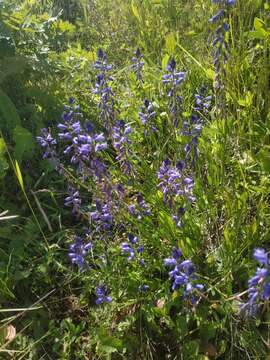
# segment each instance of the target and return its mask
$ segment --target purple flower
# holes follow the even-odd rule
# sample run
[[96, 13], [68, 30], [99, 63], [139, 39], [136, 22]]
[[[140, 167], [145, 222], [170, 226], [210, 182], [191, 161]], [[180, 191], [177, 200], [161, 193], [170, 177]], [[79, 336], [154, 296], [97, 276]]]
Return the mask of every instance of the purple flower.
[[[154, 110], [153, 104], [148, 100], [146, 99], [144, 100], [144, 104], [141, 109], [141, 110], [138, 114], [142, 124], [146, 126], [146, 125], [150, 124], [150, 121], [155, 118], [156, 114], [156, 113]], [[153, 124], [152, 125], [153, 127]]]
[[107, 143], [103, 133], [95, 133], [92, 125], [87, 121], [83, 124], [83, 115], [78, 110], [78, 106], [65, 106], [65, 110], [62, 116], [64, 123], [58, 123], [59, 134], [59, 138], [66, 143], [63, 153], [68, 156], [70, 163], [74, 165], [78, 174], [82, 175], [95, 176], [99, 181], [107, 175], [106, 170], [106, 165], [102, 162], [101, 162], [99, 153], [107, 148]]
[[73, 188], [69, 188], [69, 196], [65, 198], [65, 202], [64, 204], [65, 206], [72, 207], [72, 211], [75, 213], [79, 211], [80, 209], [81, 204], [81, 200], [80, 196], [79, 191]]
[[235, 5], [236, 1], [237, 0], [212, 0], [212, 3], [215, 4], [228, 5], [230, 6]]
[[176, 69], [176, 63], [175, 58], [171, 57], [167, 65], [167, 70], [169, 73], [162, 76], [162, 80], [163, 84], [169, 85], [169, 89], [168, 96], [171, 97], [175, 96], [177, 87], [185, 80], [185, 72], [177, 72]]
[[264, 249], [258, 248], [254, 250], [254, 254], [253, 252], [254, 259], [258, 261], [263, 267], [257, 267], [255, 275], [248, 280], [248, 298], [247, 302], [242, 305], [240, 311], [244, 312], [248, 316], [255, 316], [259, 308], [260, 303], [269, 299], [270, 293], [270, 281], [269, 277], [270, 271], [270, 265], [268, 259], [268, 255]]
[[173, 123], [174, 127], [178, 127], [179, 119], [181, 118], [182, 108], [182, 97], [177, 94], [178, 88], [184, 81], [186, 76], [185, 72], [180, 72], [176, 70], [176, 63], [175, 58], [171, 57], [168, 62], [167, 66], [167, 70], [169, 73], [162, 75], [162, 82], [167, 86], [168, 90], [167, 95], [169, 99], [168, 103], [169, 113]]
[[179, 249], [174, 247], [172, 251], [172, 257], [176, 260], [178, 260], [182, 255], [182, 251]]
[[85, 257], [92, 248], [92, 242], [84, 243], [81, 237], [77, 236], [75, 236], [75, 242], [71, 245], [70, 246], [69, 254], [68, 254], [73, 264], [77, 264], [80, 269], [86, 268], [87, 266], [85, 259]]
[[262, 264], [262, 265], [266, 265], [267, 266], [269, 262], [268, 261], [268, 255], [265, 250], [260, 248], [256, 248], [253, 255], [255, 260], [256, 260]]
[[131, 68], [134, 72], [136, 74], [137, 80], [142, 81], [142, 71], [144, 64], [143, 58], [143, 54], [141, 52], [139, 48], [137, 48], [137, 49], [134, 54], [134, 55], [131, 60], [132, 62], [132, 64]]
[[207, 116], [211, 105], [212, 96], [205, 96], [206, 88], [202, 87], [201, 88], [198, 94], [195, 94], [195, 105], [193, 109], [193, 113], [189, 116], [191, 117], [183, 122], [181, 133], [182, 134], [190, 139], [186, 145], [185, 144], [184, 150], [186, 155], [185, 159], [187, 162], [191, 160], [190, 166], [194, 167], [199, 154], [198, 145], [198, 138], [200, 137], [203, 127], [203, 118]]
[[47, 128], [43, 128], [42, 130], [41, 128], [41, 135], [36, 138], [38, 142], [43, 149], [44, 150], [43, 157], [44, 158], [53, 158], [55, 155], [55, 147], [57, 143], [57, 142], [53, 137], [50, 132]]
[[139, 193], [137, 196], [136, 200], [137, 200], [136, 202], [129, 205], [128, 204], [128, 209], [130, 214], [135, 217], [137, 217], [138, 220], [140, 220], [144, 217], [142, 216], [147, 216], [151, 215], [151, 211], [150, 207], [145, 201], [143, 198], [143, 196]]
[[143, 259], [139, 259], [139, 262], [138, 262], [141, 267], [145, 267], [145, 260]]
[[177, 262], [176, 259], [172, 258], [165, 258], [164, 261], [164, 265], [167, 266], [176, 266]]
[[129, 175], [131, 174], [133, 169], [130, 161], [130, 157], [132, 153], [130, 149], [131, 141], [129, 138], [129, 134], [130, 134], [132, 130], [130, 125], [125, 123], [123, 120], [120, 120], [116, 122], [112, 128], [112, 133], [113, 145], [117, 153], [117, 155], [116, 160], [119, 162], [124, 174]]
[[95, 94], [99, 96], [98, 107], [100, 111], [100, 118], [105, 128], [110, 131], [114, 120], [115, 114], [114, 106], [115, 102], [114, 99], [114, 95], [110, 85], [112, 78], [109, 73], [113, 66], [107, 64], [107, 57], [105, 53], [99, 48], [97, 56], [98, 57], [94, 65], [94, 68], [100, 71], [97, 75], [94, 89], [91, 91]]
[[216, 14], [212, 16], [209, 20], [210, 23], [215, 23], [221, 18], [222, 18], [225, 13], [225, 10], [224, 9], [220, 9]]
[[96, 289], [96, 297], [97, 295], [96, 304], [99, 305], [100, 305], [105, 302], [105, 303], [109, 303], [113, 300], [112, 299], [109, 295], [108, 297], [108, 290], [107, 286], [102, 284], [103, 285], [99, 285]]
[[176, 226], [180, 228], [182, 225], [182, 218], [185, 212], [185, 208], [183, 207], [179, 207], [176, 214], [173, 215], [172, 218], [176, 225]]
[[133, 244], [136, 244], [138, 241], [138, 237], [133, 235], [134, 234], [129, 233], [128, 236], [129, 241]]
[[97, 55], [98, 59], [96, 61], [94, 65], [94, 68], [98, 69], [104, 72], [112, 69], [112, 66], [107, 64], [107, 57], [105, 53], [104, 53], [102, 49], [98, 49]]
[[[121, 250], [123, 254], [127, 254], [128, 256], [127, 260], [130, 261], [134, 259], [136, 250], [139, 257], [143, 252], [144, 250], [144, 246], [138, 244], [138, 237], [130, 233], [128, 235], [128, 239], [130, 243], [124, 242], [121, 245]], [[138, 261], [141, 266], [145, 266], [144, 260], [142, 259], [138, 259]], [[134, 246], [136, 245], [137, 247]]]
[[182, 197], [192, 203], [195, 199], [192, 194], [194, 183], [193, 179], [189, 176], [184, 176], [183, 170], [184, 166], [178, 167], [180, 166], [171, 166], [169, 161], [165, 160], [162, 164], [157, 173], [157, 175], [159, 182], [158, 187], [162, 190], [163, 194], [163, 199], [165, 204], [168, 204], [171, 209], [174, 207], [174, 203], [177, 198]]
[[138, 289], [140, 293], [141, 292], [144, 293], [148, 291], [150, 287], [149, 286], [144, 284], [145, 285], [140, 285]]
[[127, 259], [128, 259], [128, 261], [134, 260], [133, 259], [135, 256], [135, 254], [134, 250], [129, 244], [124, 242], [124, 243], [121, 244], [121, 247], [122, 253], [127, 254], [129, 255]]
[[105, 200], [96, 198], [95, 201], [95, 211], [90, 212], [90, 220], [95, 224], [95, 228], [98, 233], [103, 234], [110, 234], [112, 228], [114, 224], [114, 218], [113, 214], [115, 209], [114, 208], [114, 204], [111, 198], [110, 199], [110, 194], [105, 193], [107, 190], [104, 188], [102, 189], [105, 196], [109, 197]]
[[195, 282], [196, 280], [195, 271], [195, 267], [191, 260], [189, 259], [179, 262], [179, 260], [182, 255], [181, 249], [173, 248], [172, 253], [172, 257], [164, 259], [164, 265], [167, 266], [174, 267], [174, 269], [168, 273], [172, 281], [172, 291], [176, 290], [181, 287], [183, 288], [183, 298], [189, 298], [192, 304], [195, 305], [196, 303], [196, 292], [204, 290], [204, 285]]

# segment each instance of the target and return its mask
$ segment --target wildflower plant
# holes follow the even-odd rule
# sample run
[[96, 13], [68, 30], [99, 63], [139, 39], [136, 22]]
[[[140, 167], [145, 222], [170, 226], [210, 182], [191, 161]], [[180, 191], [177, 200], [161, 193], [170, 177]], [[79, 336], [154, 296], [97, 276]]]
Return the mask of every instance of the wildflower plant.
[[[82, 220], [91, 233], [91, 242], [78, 235], [74, 235], [74, 242], [70, 245], [69, 258], [81, 270], [99, 272], [102, 279], [107, 267], [113, 267], [110, 257], [110, 253], [115, 246], [115, 234], [125, 234], [129, 228], [127, 241], [121, 243], [120, 248], [122, 254], [129, 263], [135, 263], [139, 266], [141, 273], [148, 263], [148, 256], [145, 252], [144, 245], [138, 242], [138, 237], [134, 235], [135, 226], [142, 227], [146, 220], [151, 224], [152, 210], [150, 205], [145, 199], [140, 187], [137, 182], [138, 174], [142, 174], [140, 167], [141, 161], [134, 162], [133, 144], [132, 133], [138, 130], [132, 127], [130, 122], [119, 119], [121, 114], [115, 112], [113, 94], [110, 86], [112, 65], [108, 65], [106, 54], [100, 49], [93, 67], [99, 72], [96, 78], [96, 84], [93, 93], [98, 96], [97, 107], [99, 111], [100, 120], [105, 132], [98, 131], [90, 121], [85, 119], [80, 107], [73, 98], [69, 98], [69, 104], [65, 107], [60, 122], [57, 126], [58, 132], [58, 140], [54, 139], [48, 131], [42, 130], [43, 137], [38, 138], [46, 157], [53, 156], [59, 151], [58, 160], [61, 165], [62, 173], [68, 184], [68, 195], [64, 201], [65, 206], [71, 209], [76, 218]], [[179, 161], [174, 165], [169, 160], [165, 160], [157, 172], [158, 186], [156, 190], [160, 189], [163, 194], [164, 203], [170, 210], [172, 218], [178, 227], [182, 227], [182, 218], [189, 204], [194, 203], [195, 199], [193, 193], [194, 181], [185, 162]], [[176, 61], [171, 57], [167, 67], [168, 74], [163, 76], [163, 82], [168, 89], [169, 105], [169, 111], [175, 119], [179, 119], [180, 114], [175, 105], [179, 98], [177, 93], [179, 87], [185, 79], [185, 73], [176, 71]], [[139, 118], [147, 131], [157, 132], [154, 122], [156, 115], [153, 105], [149, 100], [145, 100]], [[96, 292], [98, 305], [109, 302], [108, 291], [110, 284], [98, 285]], [[98, 260], [94, 266], [88, 262], [88, 253], [95, 247], [95, 256]], [[202, 97], [197, 99], [198, 112], [203, 110], [208, 101]], [[150, 291], [150, 286], [139, 280], [137, 288], [141, 292]], [[137, 53], [136, 71], [139, 77], [142, 68], [141, 55]], [[193, 288], [189, 289], [192, 283], [191, 279], [187, 278], [186, 290], [193, 294]], [[194, 276], [186, 267], [181, 270], [189, 277]], [[125, 180], [122, 185], [120, 179]], [[192, 136], [198, 135], [193, 132]]]
[[174, 291], [182, 288], [182, 299], [184, 300], [188, 299], [192, 305], [196, 305], [198, 300], [196, 295], [200, 292], [204, 290], [204, 285], [197, 282], [197, 276], [195, 273], [195, 267], [193, 263], [190, 259], [180, 261], [182, 254], [181, 250], [177, 248], [173, 248], [172, 253], [172, 257], [164, 259], [164, 265], [174, 269], [169, 272], [169, 276], [172, 280], [172, 290]]
[[230, 46], [229, 39], [229, 34], [230, 26], [228, 22], [228, 16], [232, 7], [236, 4], [236, 0], [212, 0], [212, 2], [218, 9], [216, 13], [209, 19], [209, 23], [217, 25], [214, 38], [212, 43], [213, 51], [213, 62], [215, 74], [214, 79], [214, 89], [216, 94], [217, 100], [217, 106], [220, 110], [224, 104], [225, 99], [224, 96], [224, 80], [226, 76], [226, 68], [225, 66], [228, 60], [229, 56], [229, 50]]
[[131, 60], [132, 61], [132, 65], [131, 68], [136, 75], [137, 80], [143, 82], [142, 71], [145, 64], [144, 59], [143, 61], [144, 56], [139, 48], [138, 47], [134, 53], [134, 55]]
[[[221, 214], [209, 205], [208, 190], [215, 181], [208, 174], [208, 165], [215, 175], [220, 173], [216, 165], [204, 163], [205, 157], [200, 159], [200, 142], [206, 147], [217, 139], [216, 128], [220, 128], [212, 112], [212, 92], [211, 88], [193, 86], [188, 83], [187, 73], [178, 69], [175, 58], [171, 55], [167, 64], [166, 73], [162, 75], [162, 88], [160, 92], [153, 79], [153, 84], [147, 84], [148, 78], [143, 74], [144, 62], [142, 52], [137, 49], [132, 60], [132, 66], [125, 67], [118, 72], [108, 62], [105, 52], [100, 48], [93, 66], [96, 73], [92, 93], [96, 102], [97, 119], [90, 121], [86, 119], [80, 107], [72, 97], [65, 108], [57, 128], [59, 136], [53, 137], [51, 130], [43, 129], [38, 141], [44, 152], [44, 158], [55, 159], [67, 184], [67, 194], [63, 203], [76, 217], [76, 227], [85, 226], [90, 234], [84, 236], [80, 230], [74, 229], [68, 255], [70, 262], [82, 272], [90, 283], [91, 292], [95, 291], [95, 304], [100, 305], [110, 304], [115, 309], [133, 305], [134, 319], [138, 318], [136, 311], [140, 308], [140, 321], [146, 321], [145, 308], [155, 317], [177, 323], [178, 317], [185, 316], [186, 328], [194, 326], [193, 320], [200, 322], [203, 317], [199, 308], [205, 300], [209, 303], [222, 302], [223, 293], [212, 278], [202, 281], [201, 270], [208, 267], [205, 258], [214, 268], [218, 266], [208, 253], [208, 212], [217, 217], [217, 234], [211, 236], [221, 238], [221, 230], [229, 238]], [[215, 78], [214, 91], [219, 100], [224, 92], [223, 82], [230, 51], [228, 18], [235, 1], [212, 1], [216, 11], [209, 21], [215, 29], [213, 46]], [[263, 249], [256, 249], [253, 256], [262, 264], [249, 281], [248, 300], [242, 307], [243, 312], [254, 315], [269, 296], [269, 258]], [[118, 89], [111, 76], [114, 69], [114, 78], [125, 71], [135, 73], [137, 81], [133, 89], [126, 89], [127, 83], [122, 79]], [[210, 306], [206, 305], [205, 322], [218, 316]], [[213, 136], [206, 145], [204, 129]], [[198, 249], [204, 254], [200, 263], [195, 255]], [[186, 258], [178, 247], [172, 247], [178, 238]], [[213, 191], [210, 198], [219, 203], [219, 198]], [[168, 248], [172, 248], [171, 256], [164, 258]], [[158, 297], [164, 298], [164, 310], [160, 304]], [[154, 304], [159, 304], [159, 310], [154, 308]], [[218, 152], [221, 146], [217, 146], [214, 151]], [[167, 277], [171, 284], [169, 290]]]
[[111, 86], [112, 78], [110, 74], [113, 66], [107, 63], [107, 56], [102, 49], [99, 49], [97, 55], [97, 59], [93, 67], [99, 72], [96, 76], [95, 86], [91, 92], [99, 97], [98, 104], [99, 114], [100, 120], [103, 125], [109, 132], [115, 119], [115, 105], [114, 94]]
[[138, 112], [139, 118], [141, 122], [145, 129], [144, 134], [146, 137], [150, 132], [155, 133], [158, 131], [156, 126], [155, 124], [156, 112], [154, 109], [153, 103], [151, 102], [147, 99], [144, 100], [144, 104], [141, 108], [141, 110], [142, 111]]
[[200, 91], [194, 95], [195, 101], [194, 107], [192, 112], [188, 120], [183, 120], [181, 134], [187, 138], [188, 140], [184, 148], [185, 154], [185, 161], [190, 164], [193, 169], [194, 167], [199, 155], [198, 140], [200, 136], [208, 114], [211, 107], [212, 95], [205, 96], [206, 88], [201, 87]]
[[245, 315], [249, 316], [253, 316], [257, 315], [260, 305], [264, 303], [269, 300], [270, 294], [270, 279], [269, 275], [270, 267], [269, 255], [264, 249], [260, 248], [255, 248], [253, 254], [254, 259], [259, 263], [260, 267], [258, 266], [254, 276], [249, 279], [248, 284], [248, 300], [245, 304], [241, 306], [241, 312], [245, 313]]
[[83, 237], [77, 236], [75, 236], [74, 240], [75, 240], [73, 244], [70, 245], [69, 256], [72, 263], [78, 265], [79, 269], [81, 270], [88, 267], [89, 265], [85, 258], [90, 250], [92, 249], [92, 244], [91, 242], [85, 243], [82, 238]]
[[186, 73], [182, 71], [178, 71], [176, 67], [176, 61], [174, 57], [171, 57], [168, 62], [166, 70], [168, 72], [162, 76], [162, 83], [166, 86], [167, 90], [168, 104], [168, 109], [170, 117], [171, 117], [173, 126], [177, 128], [181, 119], [182, 111], [182, 97], [178, 93], [178, 89], [185, 79]]

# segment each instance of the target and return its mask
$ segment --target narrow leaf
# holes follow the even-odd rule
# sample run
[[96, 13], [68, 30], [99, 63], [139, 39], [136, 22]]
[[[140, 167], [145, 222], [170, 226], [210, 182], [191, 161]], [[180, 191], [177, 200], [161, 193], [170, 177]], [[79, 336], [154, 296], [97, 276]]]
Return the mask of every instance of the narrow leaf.
[[18, 163], [16, 159], [15, 161], [15, 172], [21, 188], [23, 191], [23, 192], [25, 191], [24, 186], [22, 174]]

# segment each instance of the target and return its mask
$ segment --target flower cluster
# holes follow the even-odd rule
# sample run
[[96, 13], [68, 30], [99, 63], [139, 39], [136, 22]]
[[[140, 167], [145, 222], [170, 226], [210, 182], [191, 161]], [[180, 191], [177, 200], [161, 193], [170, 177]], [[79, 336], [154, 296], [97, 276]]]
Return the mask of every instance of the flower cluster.
[[[97, 60], [93, 66], [100, 72], [96, 78], [96, 84], [93, 93], [99, 96], [98, 108], [106, 131], [104, 133], [95, 131], [93, 124], [84, 118], [83, 114], [73, 98], [69, 98], [69, 105], [65, 106], [60, 122], [57, 127], [59, 143], [63, 144], [63, 174], [66, 178], [68, 185], [68, 195], [65, 199], [65, 206], [71, 207], [73, 213], [81, 215], [81, 219], [88, 221], [87, 228], [91, 228], [91, 240], [97, 238], [104, 241], [100, 241], [96, 249], [103, 249], [103, 254], [97, 254], [98, 258], [106, 259], [108, 246], [113, 234], [126, 232], [126, 224], [130, 229], [130, 224], [118, 223], [118, 214], [125, 208], [133, 218], [140, 221], [143, 217], [151, 214], [151, 210], [140, 192], [134, 189], [131, 193], [119, 183], [108, 166], [109, 161], [105, 161], [104, 151], [111, 145], [110, 154], [115, 154], [115, 159], [120, 165], [123, 174], [127, 175], [129, 181], [132, 174], [135, 180], [135, 166], [133, 162], [132, 142], [130, 136], [132, 129], [130, 124], [115, 118], [113, 94], [110, 85], [112, 79], [109, 73], [112, 68], [102, 50], [99, 50]], [[193, 190], [194, 182], [192, 177], [188, 175], [185, 162], [180, 161], [174, 165], [165, 159], [157, 174], [159, 182], [158, 187], [162, 190], [165, 202], [170, 208], [173, 219], [177, 226], [181, 226], [182, 218], [185, 212], [185, 203], [194, 201]], [[168, 86], [169, 110], [174, 119], [179, 119], [181, 98], [177, 93], [178, 86], [184, 81], [185, 73], [177, 72], [175, 60], [171, 58], [167, 66], [168, 74], [163, 76], [163, 83]], [[87, 255], [92, 248], [92, 242], [84, 241], [81, 236], [76, 236], [74, 242], [70, 247], [69, 254], [70, 261], [81, 269], [88, 268]], [[121, 252], [126, 256], [128, 261], [134, 261], [141, 266], [146, 266], [143, 258], [144, 246], [138, 242], [138, 238], [129, 232], [127, 242], [121, 243]], [[139, 115], [140, 120], [147, 130], [157, 131], [153, 124], [156, 114], [152, 103], [146, 99]], [[53, 157], [57, 143], [48, 130], [43, 130], [38, 140], [45, 151], [45, 157]], [[178, 265], [179, 272], [175, 278], [175, 284], [179, 281], [178, 277], [186, 275], [186, 292], [193, 293], [193, 282], [194, 278], [190, 267], [184, 266], [184, 262]], [[102, 284], [96, 288], [97, 299], [95, 303], [99, 304], [111, 302], [107, 285]], [[204, 112], [208, 100], [201, 95], [196, 98], [197, 113]], [[84, 189], [90, 193], [91, 205], [86, 204], [82, 207], [82, 199], [80, 193]], [[139, 79], [142, 66], [141, 55], [138, 51], [136, 55], [138, 60], [137, 68]], [[199, 132], [194, 123], [193, 129], [188, 131], [190, 136], [197, 137]], [[149, 285], [141, 285], [138, 290], [142, 293], [149, 289]], [[199, 287], [194, 284], [194, 289]], [[88, 198], [86, 192], [84, 198]]]
[[41, 130], [41, 135], [37, 137], [37, 140], [40, 145], [43, 149], [44, 150], [43, 154], [43, 158], [54, 158], [55, 154], [55, 147], [57, 143], [56, 139], [54, 139], [52, 135], [49, 130], [50, 129], [44, 128], [42, 129]]
[[143, 284], [144, 285], [140, 285], [138, 288], [138, 291], [141, 293], [145, 293], [150, 289], [149, 285]]
[[142, 70], [144, 66], [144, 64], [143, 57], [144, 57], [139, 48], [137, 48], [137, 49], [134, 53], [134, 55], [131, 60], [132, 61], [132, 65], [131, 67], [132, 69], [136, 75], [137, 80], [142, 81]]
[[202, 115], [206, 116], [208, 113], [211, 106], [212, 100], [212, 95], [208, 95], [207, 97], [206, 92], [207, 90], [203, 85], [198, 93], [199, 94], [195, 94], [195, 102], [194, 111], [199, 114]]
[[[159, 169], [157, 175], [159, 182], [158, 187], [162, 190], [163, 194], [163, 200], [165, 204], [169, 205], [170, 209], [173, 213], [172, 217], [177, 227], [181, 227], [182, 223], [182, 218], [185, 212], [185, 206], [184, 208], [185, 201], [190, 202], [194, 202], [196, 199], [193, 194], [194, 181], [192, 177], [184, 174], [185, 163], [182, 161], [180, 161], [174, 166], [171, 165], [169, 159], [164, 160], [162, 165]], [[184, 201], [183, 205], [179, 207], [176, 200], [181, 197]]]
[[212, 96], [206, 96], [205, 93], [206, 89], [202, 88], [198, 94], [195, 94], [195, 105], [193, 109], [193, 113], [190, 116], [189, 121], [183, 121], [183, 124], [181, 134], [189, 138], [190, 139], [186, 145], [184, 149], [186, 156], [186, 161], [190, 160], [192, 155], [191, 165], [194, 166], [196, 161], [198, 157], [198, 139], [201, 134], [203, 126], [203, 116], [206, 116], [208, 114], [211, 104]]
[[180, 206], [177, 210], [175, 214], [172, 217], [173, 220], [178, 228], [180, 228], [182, 225], [182, 218], [185, 213], [185, 208]]
[[228, 38], [227, 34], [230, 28], [226, 18], [228, 12], [228, 8], [236, 4], [236, 0], [212, 0], [212, 3], [219, 5], [219, 10], [208, 20], [212, 24], [219, 23], [219, 24], [216, 30], [214, 39], [212, 45], [214, 49], [213, 59], [214, 71], [215, 69], [214, 87], [217, 93], [220, 92], [220, 104], [218, 104], [218, 107], [222, 107], [222, 103], [224, 99], [222, 80], [226, 74], [224, 67], [228, 59], [228, 55], [229, 47]]
[[114, 106], [115, 105], [114, 94], [110, 85], [112, 78], [109, 74], [112, 69], [112, 65], [107, 64], [107, 57], [105, 53], [99, 48], [97, 55], [97, 60], [94, 65], [94, 68], [100, 71], [96, 77], [95, 88], [91, 91], [95, 94], [99, 96], [98, 107], [100, 111], [100, 116], [101, 122], [106, 129], [110, 130], [113, 123], [115, 117], [115, 113]]
[[[122, 253], [128, 255], [128, 256], [127, 260], [130, 261], [134, 259], [136, 255], [136, 251], [140, 256], [144, 250], [144, 248], [143, 246], [138, 244], [138, 237], [130, 233], [128, 236], [129, 243], [127, 242], [123, 242], [121, 245], [121, 249]], [[144, 266], [144, 259], [139, 258], [139, 264], [142, 266]], [[136, 249], [135, 247], [136, 244]]]
[[196, 200], [192, 193], [193, 188], [194, 184], [192, 177], [184, 175], [184, 171], [185, 165], [183, 161], [179, 161], [174, 167], [171, 164], [169, 159], [164, 160], [162, 165], [159, 169], [157, 175], [159, 182], [158, 187], [162, 189], [163, 195], [164, 203], [167, 203], [172, 209], [175, 198], [181, 196], [192, 202]]
[[97, 305], [101, 305], [103, 303], [109, 303], [113, 300], [112, 299], [108, 294], [109, 293], [108, 289], [106, 285], [102, 284], [103, 285], [99, 285], [96, 289], [96, 297], [97, 295], [96, 303]]
[[176, 127], [178, 126], [182, 108], [182, 100], [181, 96], [177, 95], [178, 88], [184, 81], [186, 76], [185, 72], [180, 72], [176, 70], [176, 60], [172, 57], [168, 60], [167, 69], [168, 73], [162, 76], [162, 82], [169, 88], [167, 95], [169, 98], [168, 109], [174, 126]]
[[143, 196], [139, 193], [136, 198], [136, 202], [129, 205], [128, 204], [128, 209], [130, 214], [135, 217], [139, 220], [141, 220], [143, 216], [147, 216], [151, 214], [151, 210], [149, 206], [145, 201], [143, 198]]
[[112, 204], [110, 201], [103, 202], [102, 200], [98, 199], [96, 199], [95, 204], [95, 211], [94, 211], [90, 213], [90, 217], [91, 221], [95, 223], [95, 228], [98, 233], [100, 233], [104, 232], [108, 233], [111, 229], [113, 225]]
[[101, 73], [106, 73], [108, 71], [112, 70], [112, 65], [108, 64], [107, 63], [107, 56], [103, 51], [101, 48], [99, 48], [97, 54], [97, 59], [95, 63], [94, 64], [94, 68], [95, 68], [101, 71]]
[[168, 97], [172, 97], [175, 96], [177, 88], [185, 79], [185, 73], [183, 72], [177, 72], [176, 67], [176, 63], [175, 58], [171, 57], [167, 65], [167, 69], [168, 73], [162, 76], [162, 82], [167, 85], [168, 85], [169, 89], [168, 93]]
[[235, 5], [236, 1], [237, 0], [212, 0], [212, 3], [215, 4], [220, 5], [220, 7], [219, 9], [209, 20], [210, 23], [214, 23], [221, 19], [225, 14], [227, 5], [228, 6], [232, 6]]
[[270, 295], [270, 263], [268, 255], [264, 249], [256, 248], [253, 255], [255, 260], [256, 260], [260, 263], [261, 267], [258, 267], [254, 276], [248, 280], [248, 286], [249, 284], [248, 291], [248, 301], [241, 307], [241, 311], [250, 316], [256, 315], [260, 302], [263, 301], [268, 300]]
[[181, 287], [183, 287], [183, 297], [185, 300], [187, 297], [194, 306], [196, 303], [196, 292], [204, 290], [204, 285], [196, 282], [197, 277], [195, 273], [195, 267], [191, 260], [185, 260], [181, 262], [180, 261], [182, 254], [181, 250], [177, 249], [178, 248], [173, 248], [172, 253], [172, 257], [164, 259], [164, 265], [168, 267], [174, 267], [174, 269], [168, 273], [173, 282], [172, 287], [172, 291], [176, 290]]
[[106, 175], [106, 166], [100, 159], [99, 153], [108, 148], [107, 142], [103, 133], [95, 133], [93, 125], [88, 121], [84, 121], [83, 114], [77, 110], [79, 110], [79, 106], [73, 107], [74, 100], [70, 98], [70, 106], [66, 106], [62, 116], [62, 122], [57, 125], [59, 132], [58, 136], [60, 140], [64, 141], [66, 145], [63, 151], [64, 155], [69, 155], [71, 164], [76, 165], [78, 174], [96, 176], [99, 180]]
[[107, 143], [103, 134], [102, 133], [96, 134], [89, 134], [82, 126], [80, 122], [74, 122], [76, 123], [64, 124], [58, 124], [58, 128], [63, 132], [59, 133], [59, 139], [70, 141], [70, 144], [64, 149], [64, 154], [71, 154], [71, 163], [78, 164], [79, 169], [82, 169], [83, 163], [88, 162], [93, 158], [95, 154], [107, 148]]
[[221, 75], [225, 77], [225, 71], [223, 65], [225, 65], [228, 60], [228, 43], [226, 39], [226, 34], [229, 30], [229, 24], [225, 23], [221, 25], [216, 29], [215, 37], [212, 43], [214, 50], [213, 62], [215, 73], [215, 81], [214, 83], [215, 89], [219, 89], [221, 86], [220, 79]]
[[141, 108], [141, 110], [138, 114], [141, 122], [145, 127], [145, 137], [148, 133], [149, 128], [152, 132], [157, 132], [157, 129], [153, 122], [156, 116], [156, 112], [153, 105], [149, 100], [146, 99], [144, 100], [144, 104]]
[[132, 165], [130, 161], [131, 152], [130, 147], [129, 145], [133, 142], [129, 139], [129, 135], [132, 131], [132, 129], [130, 125], [125, 123], [123, 120], [119, 120], [117, 121], [116, 121], [112, 128], [112, 132], [113, 144], [114, 147], [117, 152], [117, 156], [116, 159], [119, 163], [124, 174], [129, 175], [132, 173]]
[[72, 207], [72, 211], [73, 213], [77, 213], [80, 211], [81, 203], [81, 198], [78, 190], [74, 189], [73, 187], [69, 187], [68, 191], [69, 195], [69, 196], [65, 198], [64, 205], [68, 207]]
[[92, 248], [92, 242], [84, 243], [82, 238], [79, 236], [75, 236], [75, 241], [74, 243], [70, 245], [69, 255], [70, 259], [73, 264], [77, 264], [78, 266], [81, 270], [86, 267], [87, 267], [87, 263], [86, 262], [85, 257]]

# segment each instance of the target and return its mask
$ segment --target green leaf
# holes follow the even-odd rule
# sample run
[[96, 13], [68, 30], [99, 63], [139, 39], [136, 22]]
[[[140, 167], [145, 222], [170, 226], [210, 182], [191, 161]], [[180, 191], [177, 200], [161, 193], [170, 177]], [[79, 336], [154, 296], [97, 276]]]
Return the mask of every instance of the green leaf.
[[3, 179], [5, 175], [7, 170], [8, 170], [9, 166], [8, 162], [5, 157], [6, 147], [5, 142], [3, 138], [0, 138], [0, 180], [2, 177]]
[[162, 69], [165, 70], [169, 60], [170, 56], [167, 54], [166, 53], [162, 60]]
[[215, 73], [214, 72], [212, 69], [209, 68], [205, 70], [205, 73], [208, 79], [213, 80], [214, 78]]
[[262, 28], [258, 29], [260, 30], [253, 31], [249, 33], [249, 38], [254, 39], [264, 39], [270, 34], [267, 31]]
[[178, 317], [176, 321], [177, 329], [178, 329], [180, 333], [180, 337], [183, 338], [187, 335], [188, 331], [188, 325], [187, 321], [186, 316], [183, 315], [183, 316]]
[[2, 326], [0, 329], [0, 345], [3, 345], [5, 343], [5, 339], [7, 334], [7, 328], [6, 326]]
[[0, 154], [2, 154], [3, 155], [6, 151], [6, 146], [5, 142], [3, 138], [0, 138]]
[[117, 350], [117, 349], [112, 346], [104, 345], [102, 344], [98, 346], [98, 351], [101, 353], [110, 354], [118, 351]]
[[260, 165], [263, 171], [269, 174], [270, 172], [270, 150], [269, 148], [265, 148], [265, 149], [260, 150], [257, 156], [258, 156], [259, 162], [260, 160]]
[[1, 127], [4, 131], [11, 132], [9, 131], [13, 129], [18, 125], [20, 125], [21, 121], [19, 115], [15, 106], [7, 94], [0, 88], [0, 119]]
[[123, 348], [123, 344], [121, 340], [115, 337], [108, 336], [104, 330], [105, 329], [101, 329], [98, 333], [98, 336], [99, 340], [97, 346], [99, 352], [104, 353], [110, 354], [111, 353], [116, 352], [122, 349]]
[[9, 165], [7, 161], [3, 155], [0, 155], [0, 179], [4, 178], [9, 167]]
[[12, 56], [14, 57], [5, 57], [4, 59], [0, 59], [0, 84], [4, 81], [7, 76], [17, 74], [22, 72], [25, 68], [27, 64], [27, 62], [25, 58], [17, 56], [18, 57]]
[[240, 106], [246, 107], [250, 107], [252, 104], [253, 98], [253, 94], [249, 91], [248, 90], [245, 96], [245, 98], [242, 98], [237, 101]]
[[8, 287], [6, 283], [7, 282], [4, 282], [0, 277], [0, 294], [3, 296], [7, 296], [7, 297], [15, 299], [15, 296]]
[[255, 17], [254, 22], [254, 31], [249, 32], [249, 37], [252, 39], [263, 39], [269, 36], [270, 32], [268, 31], [267, 30], [264, 21], [259, 18]]
[[256, 17], [255, 16], [254, 23], [254, 29], [257, 30], [258, 30], [264, 27], [265, 26], [264, 22], [260, 19]]
[[203, 341], [207, 342], [211, 339], [215, 337], [216, 333], [216, 329], [217, 325], [210, 323], [205, 323], [200, 326], [200, 337]]
[[13, 131], [13, 139], [15, 143], [14, 153], [14, 157], [19, 161], [23, 159], [24, 155], [29, 155], [33, 150], [35, 146], [35, 142], [31, 133], [26, 129], [19, 125], [18, 124]]
[[141, 18], [137, 7], [134, 2], [135, 1], [132, 1], [131, 6], [132, 11], [134, 15], [137, 19], [140, 23], [141, 22]]
[[173, 54], [175, 50], [176, 44], [175, 38], [173, 33], [169, 33], [171, 34], [167, 35], [166, 40], [165, 38], [166, 50], [167, 50], [169, 54]]
[[19, 182], [20, 186], [23, 191], [25, 191], [24, 188], [24, 186], [22, 174], [18, 163], [16, 159], [15, 162], [15, 173]]
[[185, 355], [187, 359], [195, 359], [197, 357], [199, 350], [199, 345], [197, 341], [193, 340], [193, 341], [186, 342], [184, 345], [184, 355]]

